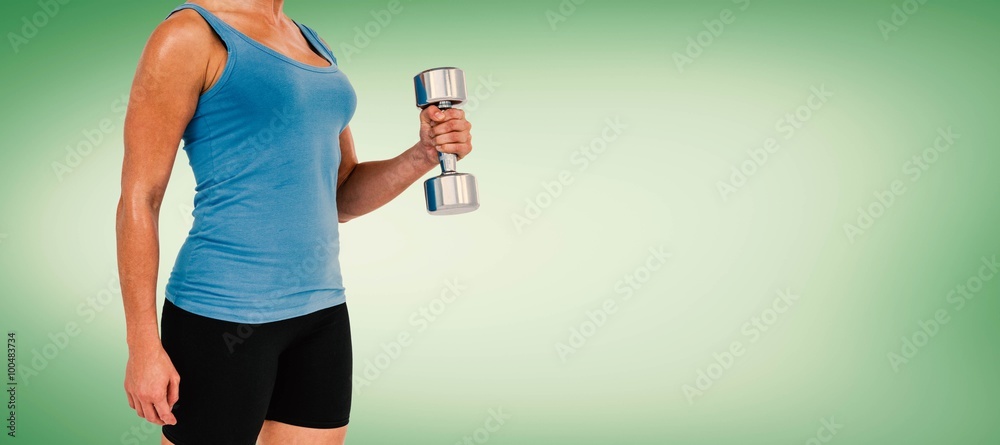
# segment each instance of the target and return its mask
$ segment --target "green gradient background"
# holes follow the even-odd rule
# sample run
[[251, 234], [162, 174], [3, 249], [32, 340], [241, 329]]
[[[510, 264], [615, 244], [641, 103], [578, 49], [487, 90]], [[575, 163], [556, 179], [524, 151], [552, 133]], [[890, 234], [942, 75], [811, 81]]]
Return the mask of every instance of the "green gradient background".
[[[290, 16], [315, 28], [331, 43], [360, 98], [352, 125], [362, 161], [391, 157], [416, 141], [417, 127], [410, 76], [423, 69], [447, 64], [463, 67], [473, 88], [484, 75], [501, 85], [468, 116], [475, 125], [476, 152], [459, 166], [479, 177], [483, 207], [474, 214], [439, 219], [426, 215], [418, 186], [377, 212], [342, 226], [342, 260], [352, 317], [357, 372], [400, 332], [414, 332], [415, 340], [373, 383], [356, 394], [349, 444], [453, 444], [482, 426], [490, 408], [502, 407], [512, 418], [488, 440], [493, 444], [805, 444], [831, 415], [842, 425], [834, 444], [998, 444], [998, 283], [992, 281], [959, 312], [944, 296], [976, 273], [981, 257], [1000, 253], [997, 114], [1000, 42], [1000, 7], [988, 1], [930, 1], [885, 41], [875, 23], [889, 18], [894, 1], [808, 2], [756, 0], [682, 73], [670, 57], [722, 10], [740, 6], [727, 2], [586, 1], [553, 31], [545, 16], [559, 1], [404, 1], [404, 10], [360, 53], [348, 60], [340, 46], [387, 1], [291, 2], [285, 9]], [[18, 332], [21, 368], [68, 322], [81, 323], [81, 334], [19, 392], [18, 438], [1, 444], [116, 444], [143, 422], [128, 408], [122, 387], [126, 354], [122, 311], [116, 299], [87, 324], [77, 308], [115, 278], [114, 217], [122, 153], [121, 116], [111, 106], [127, 92], [138, 56], [149, 33], [177, 1], [72, 1], [19, 52], [0, 47], [0, 98], [4, 111], [0, 157], [0, 235], [0, 330]], [[775, 120], [804, 103], [811, 87], [823, 85], [836, 95], [729, 200], [721, 200], [715, 184], [774, 131]], [[642, 264], [653, 246], [663, 246], [673, 257], [575, 354], [563, 363], [553, 348], [614, 292], [616, 282]], [[193, 176], [181, 151], [161, 214], [161, 288], [190, 223]], [[894, 179], [904, 179], [908, 191], [853, 244], [841, 228]], [[885, 357], [938, 309], [948, 310], [952, 320], [897, 374]], [[113, 120], [114, 130], [75, 171], [58, 181], [50, 166], [104, 117]], [[692, 406], [681, 391], [734, 340], [742, 340], [748, 351]], [[937, 128], [952, 126], [962, 139], [915, 183], [902, 174], [902, 165], [934, 141]], [[802, 297], [757, 343], [749, 344], [739, 330], [786, 287]], [[563, 170], [573, 171], [574, 182], [520, 234], [510, 219]], [[440, 293], [449, 278], [468, 288], [428, 330], [417, 334], [408, 317]], [[570, 156], [602, 133], [606, 119], [618, 117], [628, 127], [588, 169], [579, 173]], [[18, 31], [22, 18], [40, 10], [34, 1], [4, 2], [0, 31]]]

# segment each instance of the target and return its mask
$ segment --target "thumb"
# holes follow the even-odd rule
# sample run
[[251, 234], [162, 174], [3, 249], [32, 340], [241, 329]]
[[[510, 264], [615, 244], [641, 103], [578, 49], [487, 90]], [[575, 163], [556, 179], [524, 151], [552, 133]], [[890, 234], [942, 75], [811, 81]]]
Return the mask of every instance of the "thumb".
[[157, 418], [164, 423], [170, 425], [175, 425], [178, 421], [172, 413], [171, 409], [165, 402], [162, 398], [160, 401], [154, 403], [153, 406]]
[[167, 402], [171, 410], [179, 398], [179, 377], [175, 376], [176, 377], [171, 378], [168, 384], [167, 391]]
[[420, 114], [421, 125], [433, 126], [437, 123], [445, 120], [446, 118], [445, 114], [435, 105], [430, 105], [423, 110]]

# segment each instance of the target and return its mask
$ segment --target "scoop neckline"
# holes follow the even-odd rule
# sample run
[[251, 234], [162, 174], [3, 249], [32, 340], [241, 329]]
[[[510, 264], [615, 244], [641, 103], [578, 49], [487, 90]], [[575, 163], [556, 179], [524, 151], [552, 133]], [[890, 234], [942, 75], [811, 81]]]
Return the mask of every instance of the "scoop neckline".
[[278, 59], [303, 69], [319, 72], [331, 72], [338, 71], [339, 68], [332, 58], [327, 56], [322, 49], [322, 44], [318, 41], [313, 39], [304, 26], [293, 19], [289, 18], [296, 26], [306, 41], [320, 57], [327, 61], [331, 65], [323, 67], [308, 64], [295, 59], [280, 52], [252, 38], [233, 26], [202, 6], [191, 2], [184, 3], [202, 10], [210, 15], [216, 20], [228, 28], [235, 34], [253, 46], [270, 55]]

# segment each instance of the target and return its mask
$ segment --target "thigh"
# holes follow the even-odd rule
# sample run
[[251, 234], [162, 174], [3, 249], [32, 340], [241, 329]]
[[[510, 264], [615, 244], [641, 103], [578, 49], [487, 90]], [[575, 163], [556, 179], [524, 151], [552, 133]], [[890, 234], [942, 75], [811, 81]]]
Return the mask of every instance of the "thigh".
[[346, 437], [347, 426], [330, 429], [320, 429], [301, 427], [274, 421], [266, 420], [259, 436], [259, 445], [342, 445]]
[[309, 325], [290, 344], [281, 355], [270, 404], [266, 419], [293, 426], [317, 429], [334, 429], [346, 426], [349, 420], [352, 392], [352, 352], [350, 326], [346, 303], [312, 313]]
[[282, 346], [280, 336], [273, 335], [265, 325], [255, 327], [247, 336], [248, 326], [204, 317], [182, 310], [168, 301], [164, 306], [161, 327], [163, 345], [180, 376], [179, 399], [173, 409], [178, 424], [163, 426], [163, 435], [176, 445], [221, 444], [253, 445], [264, 421], [277, 369], [277, 358]]

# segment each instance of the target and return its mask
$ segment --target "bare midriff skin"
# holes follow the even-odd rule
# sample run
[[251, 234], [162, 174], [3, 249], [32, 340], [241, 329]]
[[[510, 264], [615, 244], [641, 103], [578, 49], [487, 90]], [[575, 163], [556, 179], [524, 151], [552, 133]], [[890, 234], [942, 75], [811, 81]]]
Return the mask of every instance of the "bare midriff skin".
[[[118, 259], [126, 321], [129, 354], [124, 384], [129, 404], [138, 415], [157, 425], [177, 423], [171, 411], [183, 388], [178, 375], [160, 342], [156, 308], [157, 273], [159, 266], [158, 215], [184, 130], [194, 113], [200, 96], [217, 82], [227, 62], [227, 49], [212, 29], [196, 11], [182, 9], [160, 24], [151, 35], [139, 61], [130, 96], [124, 131], [125, 144], [121, 195], [117, 215]], [[342, 223], [370, 212], [386, 204], [438, 164], [438, 150], [465, 157], [472, 149], [469, 123], [460, 109], [443, 110], [430, 106], [419, 114], [419, 142], [392, 159], [359, 163], [349, 126], [340, 135], [341, 162], [337, 187], [337, 209]], [[195, 2], [259, 43], [302, 63], [322, 67], [331, 64], [313, 50], [296, 25], [282, 12], [283, 0], [199, 0]], [[259, 437], [259, 445], [342, 444], [347, 429], [311, 429], [266, 420]]]

